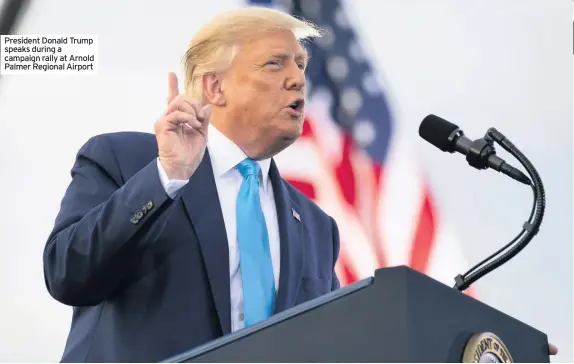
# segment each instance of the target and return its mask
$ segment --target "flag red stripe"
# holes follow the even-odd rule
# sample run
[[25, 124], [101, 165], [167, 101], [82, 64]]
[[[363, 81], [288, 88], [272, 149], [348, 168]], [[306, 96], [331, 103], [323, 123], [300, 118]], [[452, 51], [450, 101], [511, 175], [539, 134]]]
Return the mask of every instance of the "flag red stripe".
[[303, 137], [307, 136], [311, 136], [313, 133], [313, 131], [309, 121], [308, 120], [308, 115], [304, 120], [302, 133], [301, 136]]
[[[347, 256], [343, 255], [339, 257], [339, 259], [338, 264], [341, 266], [342, 270], [342, 277], [339, 277], [341, 286], [345, 286], [352, 283], [356, 282], [359, 279], [356, 273], [352, 268], [349, 262], [349, 258]], [[343, 242], [340, 243], [343, 244]]]
[[347, 134], [344, 135], [343, 148], [341, 162], [335, 169], [336, 176], [343, 196], [348, 204], [355, 207], [356, 201], [356, 186], [355, 175], [351, 158], [352, 142], [351, 137]]
[[287, 179], [288, 182], [310, 199], [314, 200], [316, 196], [316, 192], [314, 187], [312, 183], [304, 182], [299, 180], [291, 179]]
[[423, 203], [420, 212], [414, 240], [412, 246], [410, 267], [420, 272], [425, 273], [427, 268], [435, 234], [435, 218], [429, 192], [427, 187], [424, 188]]

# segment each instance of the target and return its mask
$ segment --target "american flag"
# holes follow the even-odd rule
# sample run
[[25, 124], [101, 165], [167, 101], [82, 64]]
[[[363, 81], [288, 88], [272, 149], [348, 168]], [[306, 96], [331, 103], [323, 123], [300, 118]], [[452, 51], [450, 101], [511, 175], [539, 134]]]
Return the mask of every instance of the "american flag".
[[306, 45], [311, 56], [307, 71], [308, 100], [303, 134], [299, 140], [275, 158], [282, 176], [314, 201], [337, 221], [341, 239], [341, 250], [336, 270], [342, 286], [373, 275], [377, 268], [389, 266], [407, 265], [444, 283], [453, 286], [455, 276], [467, 269], [456, 238], [446, 223], [440, 221], [430, 188], [409, 144], [412, 137], [404, 135], [394, 118], [387, 91], [379, 82], [379, 78], [342, 3], [338, 0], [295, 0], [291, 1], [251, 0], [250, 5], [275, 7], [313, 22], [326, 31], [325, 37]]

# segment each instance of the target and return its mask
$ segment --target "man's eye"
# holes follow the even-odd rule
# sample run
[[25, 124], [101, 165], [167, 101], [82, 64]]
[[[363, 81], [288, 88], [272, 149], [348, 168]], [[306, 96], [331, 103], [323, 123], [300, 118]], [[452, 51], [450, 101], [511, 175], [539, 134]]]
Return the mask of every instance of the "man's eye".
[[270, 65], [274, 65], [278, 66], [281, 64], [277, 61], [270, 61], [265, 64]]

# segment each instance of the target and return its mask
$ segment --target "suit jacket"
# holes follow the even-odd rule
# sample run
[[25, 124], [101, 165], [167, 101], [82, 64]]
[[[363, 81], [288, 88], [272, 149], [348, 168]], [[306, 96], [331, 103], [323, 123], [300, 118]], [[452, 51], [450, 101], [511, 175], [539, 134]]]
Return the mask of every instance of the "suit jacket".
[[[80, 149], [71, 172], [72, 180], [63, 198], [55, 223], [44, 250], [44, 275], [48, 291], [58, 301], [74, 307], [70, 332], [62, 358], [62, 362], [157, 362], [231, 332], [229, 263], [227, 237], [208, 151], [199, 167], [188, 183], [173, 200], [166, 193], [159, 178], [156, 159], [158, 152], [155, 135], [132, 132], [123, 132], [94, 136]], [[336, 222], [281, 177], [273, 161], [269, 172], [274, 191], [280, 235], [280, 276], [275, 312], [279, 312], [337, 289], [339, 285], [334, 269], [339, 249], [339, 238]], [[299, 214], [299, 220], [294, 217], [293, 210]]]

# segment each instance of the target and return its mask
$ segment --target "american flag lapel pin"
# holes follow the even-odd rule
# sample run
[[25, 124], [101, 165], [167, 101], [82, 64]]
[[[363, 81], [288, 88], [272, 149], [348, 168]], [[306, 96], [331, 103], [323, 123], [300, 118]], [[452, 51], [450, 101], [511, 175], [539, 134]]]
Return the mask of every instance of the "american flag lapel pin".
[[300, 222], [301, 220], [300, 215], [293, 209], [292, 208], [292, 213], [294, 218], [298, 221]]

